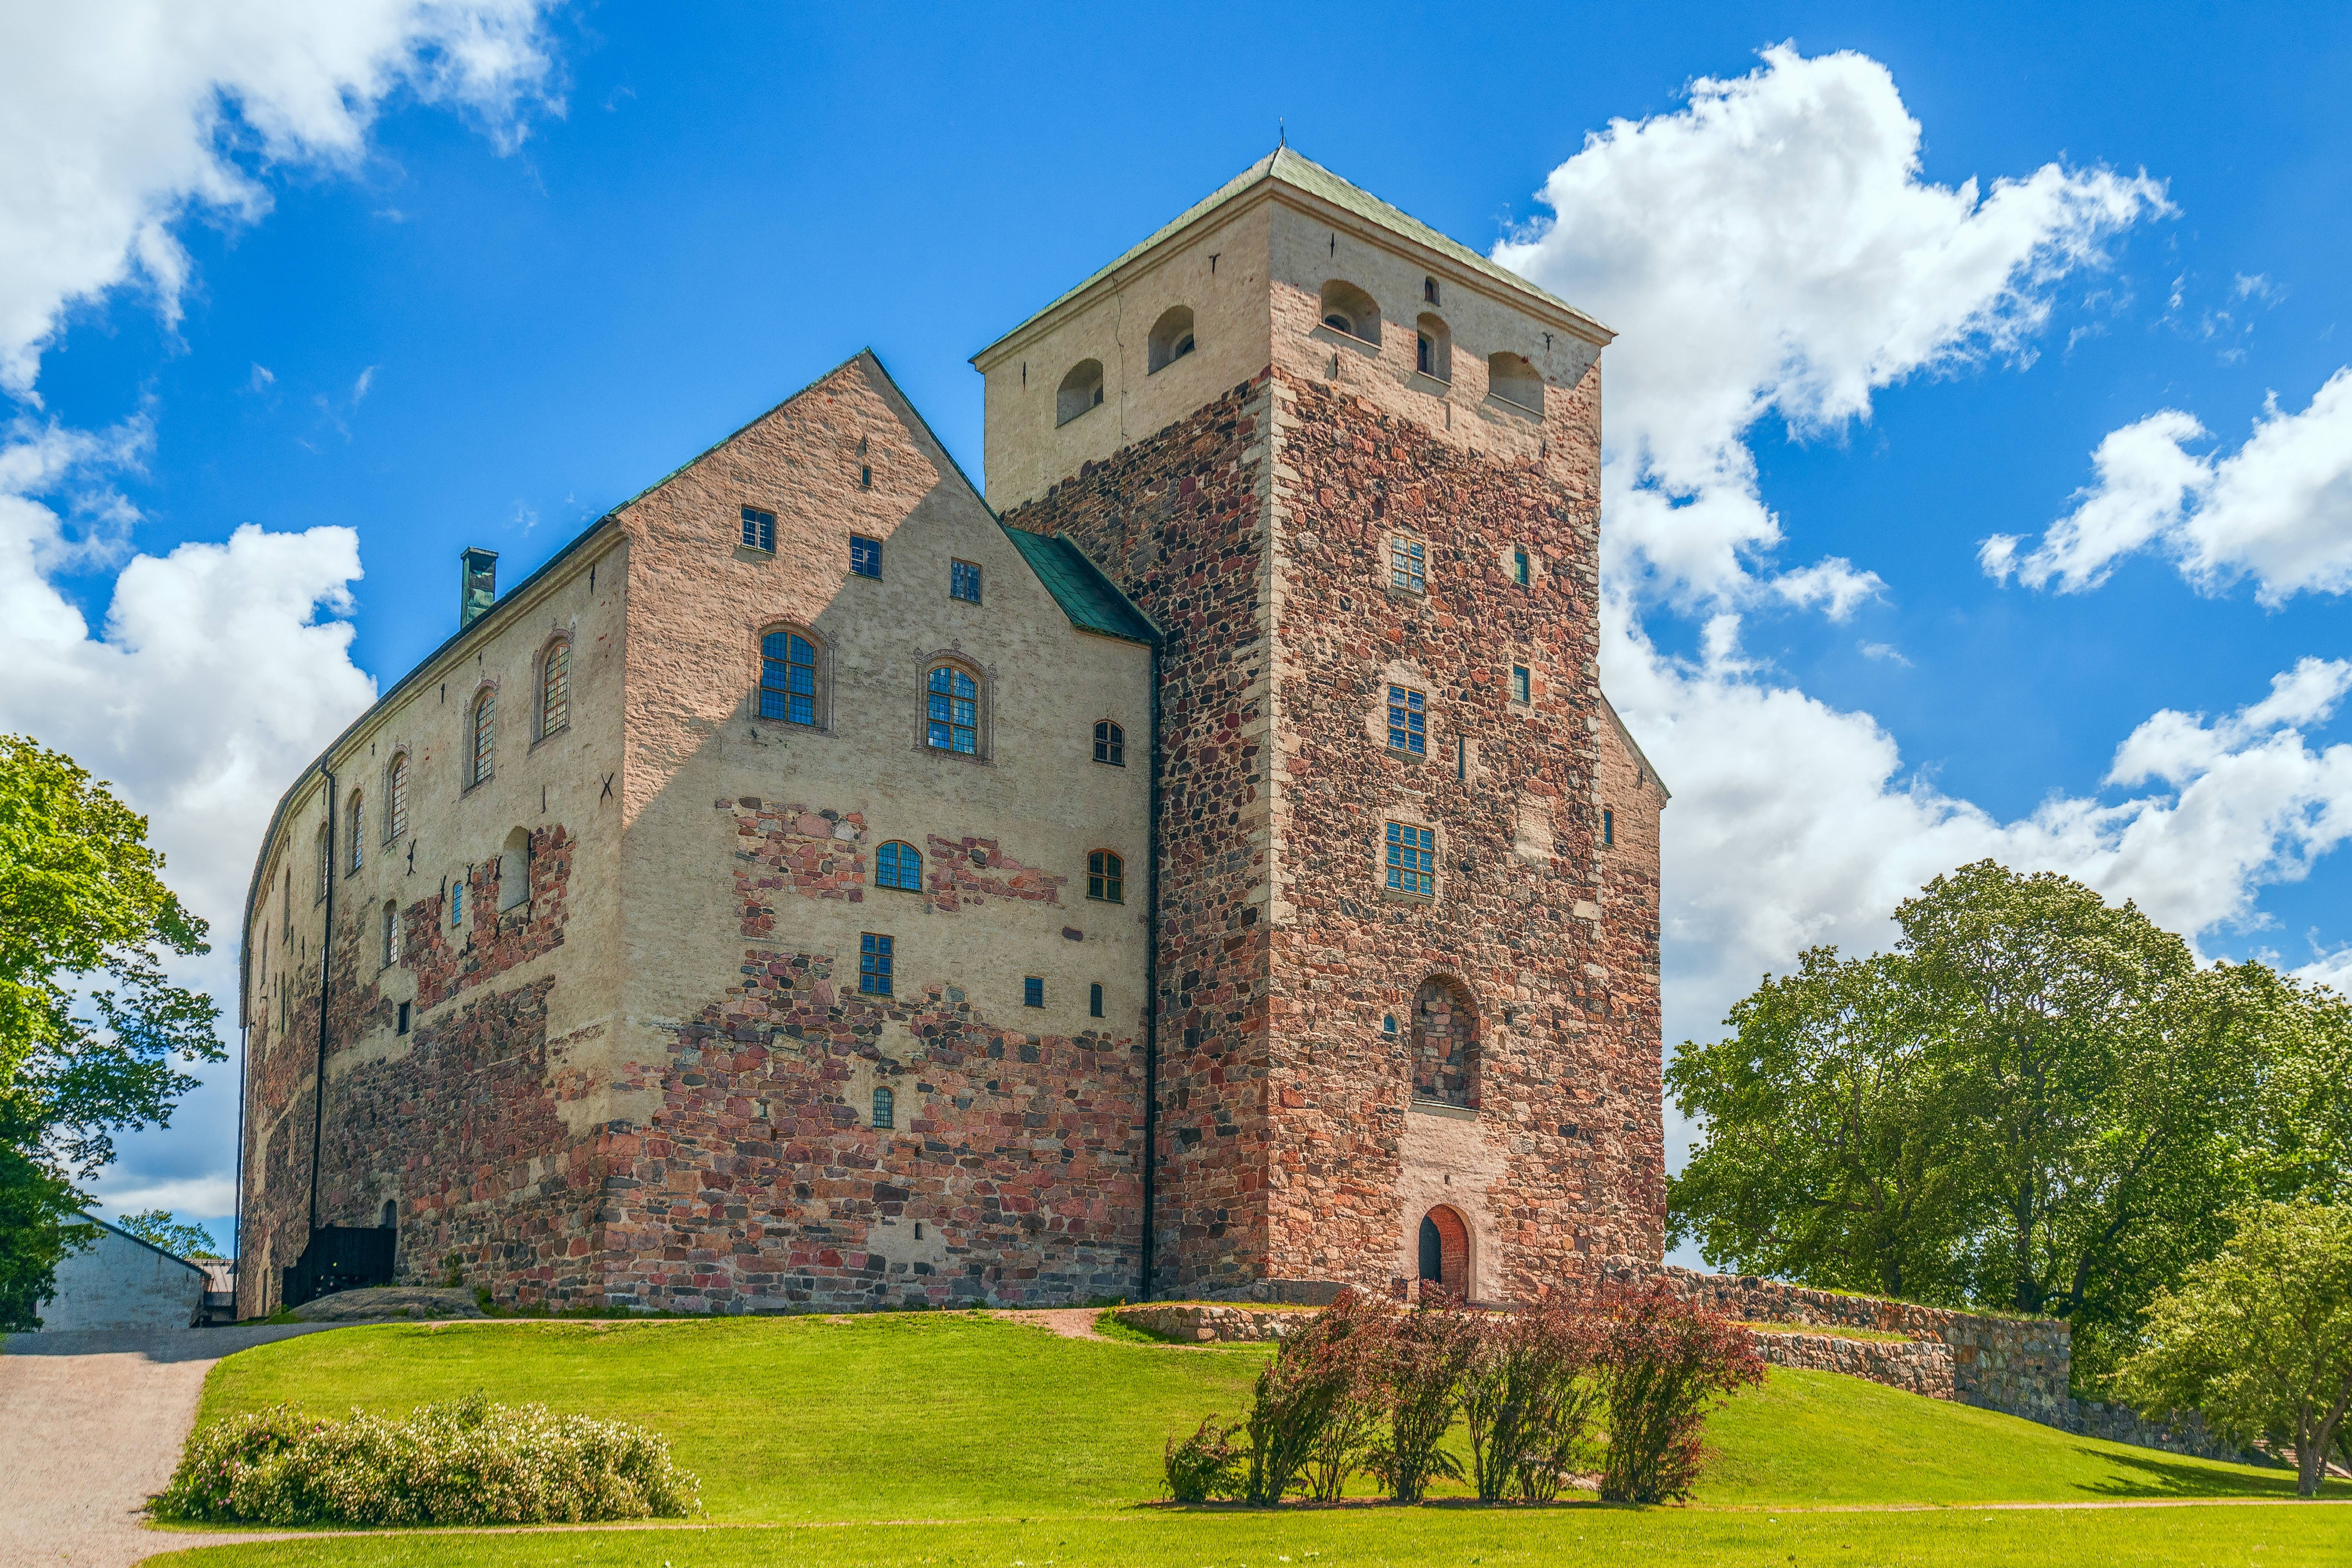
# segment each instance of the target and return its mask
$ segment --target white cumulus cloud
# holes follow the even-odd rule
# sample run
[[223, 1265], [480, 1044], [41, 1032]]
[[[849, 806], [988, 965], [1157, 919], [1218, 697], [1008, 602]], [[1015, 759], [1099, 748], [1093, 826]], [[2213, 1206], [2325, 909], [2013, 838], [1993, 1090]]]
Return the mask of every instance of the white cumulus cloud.
[[2300, 592], [2340, 595], [2352, 590], [2352, 366], [2333, 374], [2300, 413], [2283, 412], [2272, 398], [2246, 440], [2233, 452], [2198, 455], [2188, 448], [2209, 436], [2201, 422], [2179, 409], [2162, 409], [2105, 437], [2093, 456], [2095, 482], [2079, 494], [2074, 510], [2051, 526], [2032, 551], [2020, 554], [2020, 538], [1997, 534], [1985, 542], [1979, 560], [1995, 578], [2014, 574], [2028, 587], [2080, 593], [2104, 584], [2118, 560], [2152, 547], [2173, 558], [2182, 575], [2203, 593], [2217, 593], [2251, 577], [2261, 603], [2276, 606]]

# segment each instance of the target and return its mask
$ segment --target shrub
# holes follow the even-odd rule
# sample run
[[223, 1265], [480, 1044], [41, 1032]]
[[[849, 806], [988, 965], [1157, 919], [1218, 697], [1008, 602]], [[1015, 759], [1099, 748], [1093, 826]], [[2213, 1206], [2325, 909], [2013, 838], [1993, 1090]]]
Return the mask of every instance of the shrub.
[[1247, 1420], [1250, 1451], [1244, 1496], [1252, 1505], [1272, 1505], [1300, 1483], [1324, 1440], [1335, 1413], [1365, 1386], [1368, 1356], [1381, 1332], [1386, 1314], [1356, 1291], [1344, 1291], [1306, 1328], [1286, 1338], [1258, 1375]]
[[1233, 1435], [1241, 1429], [1240, 1424], [1221, 1426], [1213, 1415], [1204, 1419], [1193, 1435], [1179, 1441], [1171, 1432], [1163, 1454], [1163, 1467], [1169, 1498], [1179, 1503], [1196, 1503], [1241, 1496], [1243, 1449], [1233, 1441]]
[[687, 1515], [699, 1507], [696, 1477], [673, 1466], [665, 1440], [631, 1425], [551, 1414], [542, 1405], [504, 1406], [478, 1394], [461, 1403], [421, 1406], [398, 1422], [356, 1410], [344, 1421], [314, 1418], [286, 1405], [207, 1427], [192, 1437], [170, 1484], [152, 1502], [158, 1517], [185, 1521], [371, 1525], [568, 1522]]
[[1403, 1316], [1395, 1325], [1386, 1360], [1389, 1431], [1385, 1439], [1370, 1462], [1399, 1503], [1420, 1503], [1429, 1481], [1439, 1476], [1460, 1479], [1460, 1462], [1441, 1446], [1458, 1411], [1465, 1376], [1486, 1332], [1483, 1318], [1458, 1310], [1423, 1309]]
[[1397, 1314], [1368, 1298], [1351, 1294], [1317, 1320], [1331, 1321], [1332, 1356], [1343, 1363], [1349, 1375], [1311, 1446], [1303, 1474], [1307, 1493], [1319, 1502], [1339, 1500], [1349, 1478], [1364, 1468], [1373, 1453], [1376, 1433], [1387, 1415], [1387, 1382]]
[[1601, 1328], [1599, 1379], [1609, 1431], [1601, 1489], [1603, 1500], [1649, 1503], [1686, 1497], [1703, 1466], [1702, 1431], [1706, 1414], [1716, 1402], [1741, 1386], [1761, 1382], [1764, 1369], [1747, 1331], [1727, 1317], [1680, 1300], [1661, 1282], [1639, 1297], [1618, 1303]]
[[1532, 1502], [1556, 1500], [1565, 1475], [1580, 1468], [1590, 1448], [1600, 1389], [1589, 1374], [1597, 1352], [1596, 1338], [1589, 1320], [1555, 1304], [1488, 1322], [1463, 1378], [1462, 1406], [1472, 1447], [1474, 1483], [1482, 1500], [1492, 1502], [1514, 1496]]

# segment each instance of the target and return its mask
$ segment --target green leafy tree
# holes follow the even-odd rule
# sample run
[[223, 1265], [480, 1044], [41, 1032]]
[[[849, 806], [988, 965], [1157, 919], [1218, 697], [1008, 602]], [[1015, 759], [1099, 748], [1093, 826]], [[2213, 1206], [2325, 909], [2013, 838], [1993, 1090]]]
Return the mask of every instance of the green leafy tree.
[[1968, 1215], [1969, 1171], [1952, 1112], [1955, 1089], [1926, 1047], [1923, 998], [1909, 960], [1896, 954], [1843, 961], [1832, 948], [1804, 952], [1797, 974], [1766, 981], [1731, 1011], [1732, 1037], [1707, 1046], [1685, 1046], [1667, 1070], [1667, 1088], [1689, 1115], [1703, 1117], [1710, 1134], [1672, 1188], [1676, 1240], [1696, 1239], [1710, 1258], [1738, 1258], [1745, 1270], [1895, 1297], [1948, 1296]]
[[[0, 735], [0, 1331], [37, 1327], [37, 1304], [53, 1292], [56, 1263], [96, 1233], [74, 1216], [89, 1200], [74, 1185], [113, 1158], [112, 1132], [167, 1121], [173, 1105], [197, 1080], [173, 1064], [225, 1059], [214, 1030], [217, 1010], [208, 997], [169, 983], [163, 955], [205, 953], [205, 923], [184, 910], [162, 880], [163, 857], [146, 843], [147, 823], [70, 760], [25, 737]], [[85, 995], [98, 1020], [77, 1016], [77, 992]]]
[[1796, 975], [1768, 979], [1732, 1012], [1733, 1037], [1711, 1046], [1685, 1046], [1667, 1076], [1679, 1106], [1704, 1124], [1706, 1139], [1671, 1190], [1676, 1233], [1697, 1238], [1709, 1258], [1812, 1284], [2069, 1320], [2080, 1371], [2094, 1378], [2115, 1365], [2148, 1300], [2221, 1244], [2228, 1205], [2250, 1194], [2267, 1139], [2269, 1164], [2309, 1179], [2326, 1109], [2316, 1079], [2299, 1112], [2281, 1103], [2273, 1119], [2304, 1131], [2261, 1132], [2271, 1058], [2305, 1048], [2286, 1024], [2297, 994], [2258, 966], [2200, 968], [2186, 944], [2127, 903], [2111, 907], [2091, 889], [2057, 874], [2020, 875], [1986, 860], [1937, 879], [1895, 911], [1901, 940], [1882, 957], [1843, 961], [1827, 948], [1806, 954]]
[[2159, 1294], [2147, 1314], [2144, 1347], [2122, 1364], [2117, 1387], [2136, 1405], [2156, 1416], [2197, 1410], [2216, 1431], [2242, 1444], [2264, 1437], [2291, 1444], [2297, 1455], [2300, 1495], [2315, 1496], [2325, 1475], [2325, 1459], [2352, 1406], [2352, 1209], [2298, 1203], [2258, 1202], [2231, 1211], [2235, 1232], [2213, 1258], [2191, 1266], [2179, 1288]]
[[220, 1257], [209, 1230], [200, 1224], [180, 1221], [170, 1210], [154, 1209], [121, 1215], [114, 1223], [121, 1229], [162, 1249], [185, 1258], [213, 1259]]

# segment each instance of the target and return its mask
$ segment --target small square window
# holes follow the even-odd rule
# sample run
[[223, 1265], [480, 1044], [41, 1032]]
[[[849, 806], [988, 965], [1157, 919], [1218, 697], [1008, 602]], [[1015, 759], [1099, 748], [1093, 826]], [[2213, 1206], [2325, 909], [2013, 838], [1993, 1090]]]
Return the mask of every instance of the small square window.
[[776, 521], [774, 513], [746, 506], [741, 509], [741, 542], [743, 546], [771, 552], [774, 552]]
[[1425, 546], [1420, 542], [1397, 539], [1391, 542], [1391, 587], [1417, 593], [1425, 592]]
[[982, 569], [978, 564], [956, 559], [950, 565], [950, 597], [977, 605], [982, 602]]
[[1434, 896], [1433, 829], [1390, 821], [1386, 826], [1386, 886], [1392, 890], [1426, 896]]
[[1531, 562], [1528, 552], [1522, 548], [1513, 552], [1513, 579], [1516, 585], [1526, 586], [1529, 584], [1531, 577]]
[[882, 574], [882, 542], [877, 539], [852, 534], [850, 541], [851, 571], [854, 574], [878, 579]]
[[1097, 1018], [1105, 1016], [1103, 988], [1099, 983], [1090, 984], [1089, 994], [1089, 1016]]
[[1514, 665], [1511, 671], [1512, 700], [1520, 704], [1528, 704], [1531, 700], [1531, 674], [1527, 667]]
[[1429, 304], [1441, 304], [1439, 282], [1433, 278], [1425, 277], [1423, 300]]
[[1044, 980], [1040, 977], [1030, 976], [1024, 979], [1024, 1006], [1041, 1009], [1045, 1005], [1044, 994]]
[[1415, 755], [1425, 754], [1425, 698], [1424, 693], [1392, 685], [1389, 689], [1389, 748]]
[[894, 994], [894, 964], [893, 938], [889, 935], [861, 933], [859, 991], [866, 994], [889, 996]]

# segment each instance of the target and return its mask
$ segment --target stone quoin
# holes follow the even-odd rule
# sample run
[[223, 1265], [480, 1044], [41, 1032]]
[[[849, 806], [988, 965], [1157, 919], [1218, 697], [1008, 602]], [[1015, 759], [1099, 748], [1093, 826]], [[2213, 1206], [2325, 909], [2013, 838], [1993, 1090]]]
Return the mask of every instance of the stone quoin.
[[1068, 1302], [1150, 1292], [1319, 1301], [1345, 1284], [1412, 1296], [1424, 1279], [1477, 1301], [1532, 1300], [1614, 1258], [1659, 1258], [1664, 1222], [1657, 957], [1660, 782], [1600, 689], [1598, 660], [1601, 324], [1286, 149], [1255, 165], [982, 352], [988, 492], [976, 490], [870, 353], [859, 354], [599, 520], [521, 584], [494, 595], [488, 552], [468, 552], [459, 629], [293, 782], [260, 849], [245, 913], [242, 1313], [274, 1310], [320, 1227], [391, 1229], [399, 1279], [486, 1288], [500, 1301], [733, 1312]]

